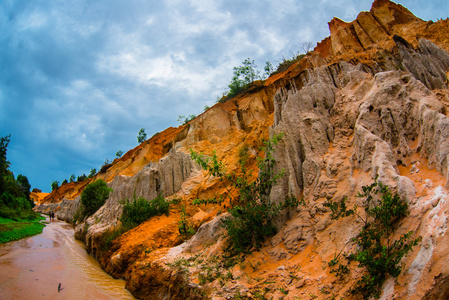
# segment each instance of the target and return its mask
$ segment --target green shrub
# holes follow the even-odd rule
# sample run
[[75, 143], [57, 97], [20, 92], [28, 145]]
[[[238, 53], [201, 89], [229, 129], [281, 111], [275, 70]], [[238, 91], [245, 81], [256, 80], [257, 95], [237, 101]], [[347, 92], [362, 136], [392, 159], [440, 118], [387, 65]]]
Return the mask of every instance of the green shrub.
[[52, 191], [53, 191], [59, 188], [59, 181], [55, 181], [57, 180], [53, 181], [51, 184], [51, 187]]
[[80, 175], [82, 176], [78, 176], [76, 182], [81, 182], [87, 179], [88, 177], [84, 174]]
[[109, 250], [111, 246], [113, 241], [127, 231], [133, 228], [131, 227], [123, 224], [111, 230], [109, 230], [102, 235], [102, 239], [101, 248], [104, 252]]
[[259, 78], [260, 71], [256, 70], [257, 66], [254, 61], [248, 58], [243, 61], [241, 66], [232, 68], [234, 75], [229, 85], [228, 84], [229, 90], [226, 96], [228, 98], [234, 97], [249, 87], [252, 82]]
[[183, 238], [185, 240], [189, 239], [191, 237], [195, 234], [195, 230], [192, 225], [187, 219], [187, 215], [185, 211], [185, 207], [186, 206], [182, 205], [181, 210], [181, 218], [179, 222], [178, 223], [178, 229], [180, 234]]
[[[297, 207], [300, 203], [293, 197], [288, 195], [282, 204], [275, 204], [270, 201], [269, 196], [272, 187], [281, 176], [283, 176], [283, 172], [277, 173], [274, 172], [274, 165], [275, 161], [272, 154], [274, 147], [282, 137], [282, 133], [265, 142], [265, 147], [261, 149], [265, 151], [265, 158], [259, 160], [259, 179], [253, 180], [246, 170], [245, 165], [245, 159], [241, 160], [241, 169], [242, 175], [237, 175], [234, 173], [227, 173], [222, 162], [220, 162], [214, 152], [212, 158], [208, 158], [191, 150], [191, 156], [202, 168], [208, 171], [211, 175], [219, 177], [223, 180], [227, 180], [239, 190], [239, 194], [235, 199], [231, 199], [231, 202], [236, 202], [236, 205], [230, 208], [229, 212], [231, 216], [223, 220], [223, 225], [227, 230], [227, 234], [229, 237], [229, 245], [227, 250], [233, 255], [243, 252], [248, 252], [254, 247], [259, 248], [266, 237], [276, 234], [276, 228], [273, 223], [274, 218], [278, 215], [281, 210], [288, 207]], [[244, 156], [244, 150], [242, 156]]]
[[7, 207], [17, 210], [30, 210], [33, 206], [31, 201], [25, 198], [25, 196], [20, 196], [18, 197], [13, 195], [7, 191], [4, 191], [0, 197], [0, 204]]
[[109, 193], [113, 190], [110, 188], [108, 188], [106, 182], [100, 179], [96, 181], [87, 185], [85, 189], [81, 192], [81, 216], [83, 219], [92, 215], [102, 206], [103, 206], [106, 200], [109, 196]]
[[252, 201], [240, 206], [236, 206], [230, 209], [229, 212], [232, 217], [226, 218], [223, 221], [224, 226], [230, 239], [230, 245], [229, 250], [239, 252], [245, 252], [250, 250], [254, 246], [258, 249], [266, 237], [273, 235], [277, 232], [276, 228], [272, 223], [272, 219], [279, 213], [279, 207], [270, 203], [260, 204], [254, 201]]
[[138, 133], [137, 138], [137, 140], [139, 144], [144, 142], [146, 139], [147, 138], [147, 134], [145, 133], [145, 129], [143, 128], [141, 128]]
[[14, 220], [22, 220], [20, 219], [30, 220], [35, 219], [37, 214], [30, 209], [34, 206], [34, 202], [30, 198], [30, 191], [31, 187], [26, 176], [19, 174], [15, 180], [13, 172], [9, 170], [10, 163], [7, 159], [6, 155], [11, 136], [8, 135], [4, 137], [0, 137], [0, 216], [7, 219]]
[[196, 118], [196, 117], [197, 116], [192, 114], [187, 117], [183, 115], [179, 115], [177, 120], [181, 125], [185, 125]]
[[154, 216], [165, 214], [168, 216], [170, 202], [165, 200], [161, 193], [157, 197], [150, 201], [147, 200], [142, 197], [138, 197], [138, 199], [134, 193], [132, 200], [126, 199], [124, 202], [123, 213], [121, 219], [121, 225], [104, 233], [102, 239], [101, 247], [103, 251], [109, 251], [113, 241], [124, 233], [139, 225]]
[[35, 220], [41, 218], [40, 214], [27, 208], [28, 209], [22, 209], [12, 208], [5, 206], [1, 206], [0, 209], [0, 217], [3, 218], [13, 220], [15, 221], [26, 220], [30, 221]]
[[283, 57], [283, 61], [279, 64], [275, 72], [273, 73], [280, 73], [286, 71], [289, 67], [298, 62], [302, 60], [302, 58], [304, 58], [306, 54], [300, 54], [299, 52], [297, 54], [293, 54], [293, 55], [291, 58], [287, 58]]
[[[354, 215], [362, 221], [364, 225], [356, 237], [351, 240], [357, 247], [355, 251], [346, 257], [351, 261], [358, 262], [358, 266], [365, 269], [365, 273], [352, 289], [352, 293], [362, 295], [363, 299], [368, 299], [372, 297], [379, 298], [381, 293], [381, 288], [388, 275], [395, 277], [399, 276], [401, 272], [400, 260], [405, 256], [422, 240], [421, 236], [411, 241], [410, 239], [413, 234], [412, 230], [403, 235], [397, 240], [392, 240], [391, 236], [396, 228], [398, 221], [407, 215], [408, 206], [406, 202], [400, 198], [397, 194], [392, 195], [388, 187], [380, 182], [376, 179], [372, 185], [362, 187], [364, 193], [359, 193], [358, 196], [364, 199], [364, 215], [358, 213], [356, 205], [353, 209], [348, 210], [344, 198], [339, 202], [329, 202], [324, 204], [331, 209], [331, 215], [332, 219]], [[348, 267], [340, 263], [338, 268], [331, 271], [339, 277], [348, 272]], [[328, 264], [331, 266], [337, 265], [340, 254], [334, 256], [334, 259]], [[375, 197], [378, 193], [381, 197]]]
[[97, 172], [95, 168], [93, 168], [92, 170], [91, 168], [88, 178], [91, 178], [95, 176]]
[[130, 202], [128, 198], [126, 201], [123, 208], [123, 213], [121, 219], [122, 223], [133, 227], [137, 226], [147, 220], [154, 216], [159, 215], [166, 214], [168, 217], [169, 211], [170, 202], [165, 200], [161, 193], [157, 197], [150, 201], [147, 200], [142, 197], [137, 198], [135, 194], [133, 196], [133, 200]]

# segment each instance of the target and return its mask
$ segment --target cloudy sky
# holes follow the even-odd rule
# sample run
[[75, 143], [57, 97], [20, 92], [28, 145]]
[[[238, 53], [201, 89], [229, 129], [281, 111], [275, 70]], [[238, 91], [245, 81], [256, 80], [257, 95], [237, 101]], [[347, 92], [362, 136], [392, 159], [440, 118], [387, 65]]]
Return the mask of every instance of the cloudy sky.
[[[267, 59], [276, 67], [283, 57], [291, 57], [307, 42], [315, 43], [329, 35], [327, 24], [334, 16], [351, 22], [361, 10], [370, 10], [372, 0], [280, 0], [276, 1], [254, 0], [79, 0], [2, 0], [0, 4], [0, 136], [12, 134], [7, 156], [15, 175], [22, 174], [27, 176], [32, 186], [49, 192], [52, 180], [61, 182], [72, 174], [78, 176], [102, 165], [106, 158], [112, 160], [119, 149], [125, 152], [137, 145], [136, 137], [140, 128], [145, 128], [148, 137], [170, 126], [178, 126], [178, 116], [201, 113], [205, 105], [211, 106], [226, 89], [232, 75], [233, 68], [250, 56], [262, 70]], [[448, 17], [448, 0], [399, 0], [420, 18], [427, 20]]]

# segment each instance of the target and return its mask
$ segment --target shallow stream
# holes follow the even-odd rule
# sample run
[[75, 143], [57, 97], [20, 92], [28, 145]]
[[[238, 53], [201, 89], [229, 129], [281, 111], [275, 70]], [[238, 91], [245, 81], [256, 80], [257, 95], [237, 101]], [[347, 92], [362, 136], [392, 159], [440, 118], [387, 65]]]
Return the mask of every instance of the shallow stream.
[[103, 271], [97, 261], [86, 252], [82, 243], [74, 239], [74, 231], [70, 224], [59, 221], [52, 221], [43, 229], [43, 233], [35, 236], [12, 242], [0, 244], [0, 299], [114, 299], [135, 299], [125, 287], [125, 281], [114, 279]]

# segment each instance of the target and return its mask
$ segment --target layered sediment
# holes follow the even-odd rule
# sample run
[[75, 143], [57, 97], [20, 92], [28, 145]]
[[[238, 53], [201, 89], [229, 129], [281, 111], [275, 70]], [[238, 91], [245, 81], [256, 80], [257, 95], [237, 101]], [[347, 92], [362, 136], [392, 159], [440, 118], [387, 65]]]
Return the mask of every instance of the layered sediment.
[[[347, 23], [335, 18], [329, 24], [330, 36], [318, 44], [315, 50], [284, 72], [273, 75], [264, 82], [257, 82], [248, 91], [225, 103], [217, 104], [185, 125], [159, 133], [101, 170], [94, 179], [105, 179], [113, 191], [103, 207], [91, 217], [76, 224], [76, 236], [86, 243], [86, 249], [97, 258], [109, 273], [127, 280], [127, 288], [141, 299], [231, 299], [237, 295], [251, 299], [262, 294], [265, 298], [284, 299], [305, 298], [314, 295], [317, 299], [342, 298], [351, 299], [350, 289], [363, 273], [354, 265], [349, 270], [353, 276], [341, 279], [331, 273], [327, 263], [356, 236], [363, 224], [354, 217], [333, 221], [325, 201], [347, 199], [348, 207], [363, 205], [356, 193], [377, 178], [409, 204], [409, 215], [402, 220], [392, 238], [397, 238], [412, 229], [414, 238], [421, 236], [422, 241], [409, 256], [401, 260], [402, 272], [398, 278], [390, 277], [382, 287], [382, 299], [443, 299], [449, 292], [448, 239], [446, 235], [448, 211], [449, 161], [448, 75], [449, 71], [449, 19], [433, 22], [420, 20], [404, 7], [387, 0], [375, 0], [370, 11], [360, 13], [355, 21]], [[209, 199], [234, 190], [224, 182], [206, 173], [189, 157], [190, 149], [210, 155], [215, 151], [230, 171], [239, 171], [241, 150], [248, 152], [247, 169], [257, 178], [257, 158], [264, 155], [259, 149], [264, 139], [282, 132], [285, 136], [275, 148], [276, 170], [284, 170], [284, 175], [271, 190], [270, 199], [279, 203], [287, 194], [305, 200], [305, 205], [283, 211], [276, 221], [278, 233], [267, 240], [261, 249], [246, 256], [244, 261], [228, 269], [219, 258], [223, 253], [226, 236], [221, 221], [230, 203], [193, 205], [193, 199]], [[152, 218], [113, 241], [109, 249], [103, 249], [103, 235], [118, 226], [123, 207], [122, 201], [138, 195], [150, 200], [161, 193], [169, 199], [178, 199], [169, 214]], [[78, 209], [81, 191], [90, 181], [64, 186], [47, 197], [40, 211], [55, 210], [58, 218], [70, 221]], [[183, 206], [188, 219], [198, 230], [190, 240], [184, 242], [177, 229]], [[208, 280], [203, 279], [211, 269], [216, 270]]]

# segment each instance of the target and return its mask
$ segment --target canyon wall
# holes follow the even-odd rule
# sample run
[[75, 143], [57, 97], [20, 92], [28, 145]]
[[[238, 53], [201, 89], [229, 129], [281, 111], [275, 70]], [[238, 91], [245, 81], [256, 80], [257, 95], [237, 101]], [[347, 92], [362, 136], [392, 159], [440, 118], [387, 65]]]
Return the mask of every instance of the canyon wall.
[[[103, 178], [113, 190], [106, 202], [94, 215], [76, 224], [76, 237], [84, 241], [89, 252], [98, 259], [107, 273], [127, 279], [127, 288], [141, 299], [230, 299], [240, 296], [245, 298], [304, 299], [357, 298], [348, 291], [363, 274], [354, 264], [349, 271], [351, 275], [343, 279], [332, 274], [328, 265], [338, 251], [345, 250], [364, 224], [354, 216], [334, 221], [325, 202], [346, 199], [348, 207], [364, 206], [357, 194], [376, 179], [386, 185], [408, 203], [409, 215], [401, 220], [392, 238], [397, 238], [412, 229], [414, 239], [421, 235], [422, 241], [400, 263], [403, 271], [397, 278], [389, 277], [382, 288], [382, 299], [444, 299], [449, 292], [448, 239], [446, 235], [448, 211], [449, 161], [448, 75], [449, 71], [449, 19], [425, 23], [405, 8], [387, 0], [375, 0], [370, 12], [361, 12], [354, 22], [347, 23], [335, 18], [329, 24], [331, 35], [317, 45], [316, 49], [284, 72], [275, 74], [263, 82], [254, 83], [246, 92], [226, 102], [217, 104], [187, 124], [161, 132], [102, 169], [93, 180]], [[190, 157], [190, 149], [210, 156], [215, 152], [229, 172], [239, 172], [242, 151], [248, 154], [247, 168], [255, 179], [258, 173], [257, 159], [263, 157], [263, 139], [284, 133], [275, 150], [275, 169], [285, 173], [271, 189], [270, 200], [280, 204], [288, 194], [304, 200], [305, 204], [282, 211], [275, 221], [279, 233], [265, 241], [261, 249], [243, 257], [239, 263], [229, 266], [221, 259], [227, 236], [221, 222], [231, 202], [194, 205], [192, 200], [217, 198], [221, 195], [234, 195], [238, 192], [226, 182], [203, 171]], [[161, 193], [170, 200], [176, 199], [168, 216], [155, 217], [117, 238], [108, 249], [104, 248], [104, 235], [119, 226], [124, 200], [141, 196], [150, 200]], [[71, 222], [80, 205], [80, 193], [88, 182], [54, 191], [38, 209], [43, 212], [55, 209], [58, 218]], [[179, 233], [178, 226], [182, 213], [197, 231], [187, 242]]]

